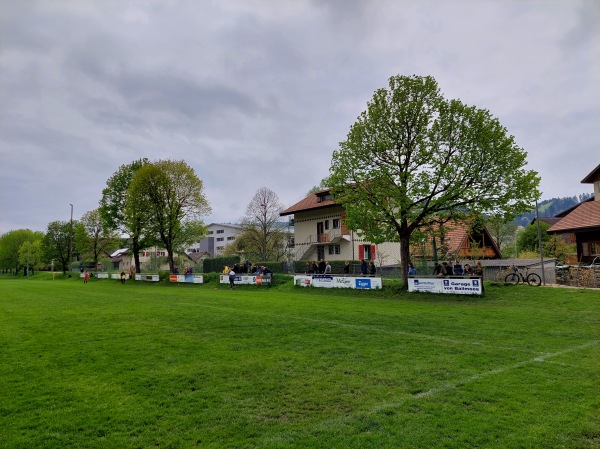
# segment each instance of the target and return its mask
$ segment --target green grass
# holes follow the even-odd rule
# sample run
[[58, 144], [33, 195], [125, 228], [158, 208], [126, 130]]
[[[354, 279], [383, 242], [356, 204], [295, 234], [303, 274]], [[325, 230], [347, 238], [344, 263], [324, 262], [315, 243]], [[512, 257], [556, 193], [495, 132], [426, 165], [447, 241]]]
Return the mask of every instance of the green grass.
[[432, 448], [600, 448], [600, 293], [592, 290], [488, 286], [484, 298], [400, 293], [395, 288], [375, 292], [294, 288], [288, 283], [271, 288], [239, 287], [232, 291], [215, 283], [200, 285], [158, 285], [94, 281], [85, 286], [81, 280], [37, 275], [30, 279], [0, 277], [0, 448]]

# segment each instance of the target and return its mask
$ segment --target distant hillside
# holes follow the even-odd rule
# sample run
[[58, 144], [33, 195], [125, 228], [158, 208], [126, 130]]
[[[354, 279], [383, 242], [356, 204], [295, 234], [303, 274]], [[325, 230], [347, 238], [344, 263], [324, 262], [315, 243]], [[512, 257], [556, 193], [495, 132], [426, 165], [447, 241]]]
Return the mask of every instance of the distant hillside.
[[[592, 197], [592, 194], [585, 193], [578, 196], [558, 198], [553, 198], [541, 201], [538, 205], [539, 213], [539, 217], [552, 217], [561, 212], [574, 206], [580, 202], [582, 202]], [[537, 214], [534, 208], [531, 212], [522, 214], [514, 220], [515, 224], [520, 225], [524, 227], [530, 224]]]

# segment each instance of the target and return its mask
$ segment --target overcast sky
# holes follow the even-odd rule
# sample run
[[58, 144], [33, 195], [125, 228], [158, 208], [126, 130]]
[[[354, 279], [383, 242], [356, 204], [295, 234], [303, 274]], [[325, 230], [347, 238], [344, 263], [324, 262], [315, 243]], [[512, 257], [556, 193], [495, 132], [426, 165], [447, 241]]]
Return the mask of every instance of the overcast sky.
[[542, 199], [593, 192], [593, 186], [579, 183], [600, 161], [600, 0], [456, 0], [422, 1], [296, 0], [152, 1], [100, 0], [0, 0], [0, 233], [23, 228], [44, 231], [51, 220], [70, 220], [70, 204], [74, 205], [74, 219], [96, 208], [107, 179], [121, 166], [140, 158], [185, 160], [204, 183], [206, 195], [214, 211], [205, 222], [237, 222], [260, 186], [272, 189], [286, 207], [298, 201], [328, 174], [332, 153], [378, 88], [386, 87], [390, 75], [431, 75], [436, 79], [444, 96], [490, 110], [528, 153], [528, 167], [541, 174]]

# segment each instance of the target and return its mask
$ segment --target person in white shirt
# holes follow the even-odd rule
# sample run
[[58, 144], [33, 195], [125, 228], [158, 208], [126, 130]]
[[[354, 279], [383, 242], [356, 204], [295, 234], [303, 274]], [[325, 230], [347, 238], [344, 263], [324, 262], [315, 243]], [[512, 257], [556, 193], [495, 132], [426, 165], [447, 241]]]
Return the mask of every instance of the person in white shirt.
[[233, 289], [234, 287], [235, 275], [235, 271], [232, 269], [230, 269], [229, 273], [229, 277], [230, 289]]

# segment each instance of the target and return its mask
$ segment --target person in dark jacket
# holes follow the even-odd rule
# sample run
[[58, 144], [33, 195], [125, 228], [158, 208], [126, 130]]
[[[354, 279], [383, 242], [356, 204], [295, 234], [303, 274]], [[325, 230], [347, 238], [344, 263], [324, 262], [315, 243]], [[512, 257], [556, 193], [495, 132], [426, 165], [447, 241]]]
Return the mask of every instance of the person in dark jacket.
[[375, 276], [376, 274], [376, 267], [373, 261], [371, 261], [369, 265], [369, 272], [370, 276]]
[[365, 259], [362, 259], [361, 262], [360, 267], [360, 271], [361, 275], [366, 276], [368, 273], [368, 265]]

